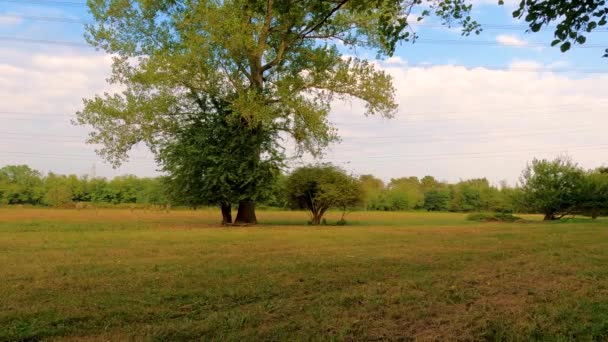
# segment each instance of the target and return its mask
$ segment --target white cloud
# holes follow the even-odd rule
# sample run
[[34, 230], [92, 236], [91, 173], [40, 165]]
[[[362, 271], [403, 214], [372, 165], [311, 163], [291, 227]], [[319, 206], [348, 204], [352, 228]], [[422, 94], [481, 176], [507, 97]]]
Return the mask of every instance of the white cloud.
[[[551, 66], [528, 60], [516, 60], [507, 68], [494, 70], [482, 67], [470, 68], [456, 65], [410, 66], [402, 57], [378, 63], [393, 76], [400, 109], [395, 119], [363, 117], [363, 106], [356, 102], [350, 104], [336, 103], [331, 116], [343, 138], [343, 142], [332, 147], [326, 158], [357, 173], [373, 173], [385, 179], [402, 176], [431, 174], [440, 179], [457, 180], [461, 178], [486, 177], [495, 182], [504, 178], [514, 182], [527, 162], [534, 157], [552, 157], [565, 151], [587, 168], [593, 167], [608, 161], [597, 156], [606, 154], [605, 129], [608, 125], [608, 102], [603, 91], [608, 85], [608, 76], [603, 74], [570, 75], [564, 72], [568, 66], [561, 63], [561, 72], [550, 72]], [[104, 82], [110, 71], [110, 60], [108, 56], [81, 49], [51, 49], [37, 53], [4, 47], [0, 49], [0, 129], [0, 164], [26, 163], [41, 170], [83, 174], [96, 164], [98, 174], [106, 176], [127, 173], [151, 176], [155, 171], [155, 165], [144, 148], [135, 150], [133, 162], [115, 172], [94, 154], [93, 147], [83, 144], [88, 128], [72, 126], [69, 121], [82, 104], [81, 99], [112, 89]], [[18, 116], [9, 112], [27, 113]]]
[[424, 67], [401, 67], [384, 64], [386, 70], [393, 75], [400, 107], [398, 115], [393, 120], [364, 117], [361, 104], [335, 106], [332, 116], [343, 136], [343, 142], [332, 147], [326, 159], [338, 163], [346, 164], [357, 173], [373, 173], [385, 179], [413, 175], [421, 177], [427, 174], [454, 181], [461, 178], [486, 177], [495, 182], [505, 178], [514, 184], [527, 162], [536, 157], [552, 158], [561, 153], [568, 153], [585, 167], [590, 169], [608, 161], [597, 157], [608, 153], [608, 145], [605, 141], [604, 127], [608, 126], [608, 118], [604, 114], [608, 108], [602, 89], [608, 86], [608, 75], [600, 74], [574, 75], [550, 72], [549, 66], [532, 61], [516, 61], [507, 69], [468, 68], [455, 65]]
[[516, 36], [512, 35], [503, 34], [496, 37], [496, 40], [499, 44], [508, 46], [521, 47], [528, 45], [528, 43], [520, 38]]
[[21, 23], [23, 21], [20, 17], [13, 15], [0, 14], [0, 27], [6, 27], [15, 26]]
[[403, 60], [401, 57], [397, 56], [393, 56], [388, 58], [383, 62], [386, 64], [394, 66], [405, 66], [407, 65], [407, 61]]
[[135, 151], [133, 161], [118, 170], [114, 170], [97, 157], [92, 146], [85, 144], [85, 139], [88, 132], [87, 128], [73, 126], [70, 121], [74, 118], [74, 113], [82, 107], [82, 98], [89, 98], [96, 94], [117, 89], [106, 84], [106, 79], [110, 71], [111, 60], [110, 56], [83, 49], [55, 48], [46, 50], [38, 48], [35, 52], [4, 47], [0, 49], [0, 55], [4, 56], [0, 64], [0, 164], [28, 164], [40, 170], [82, 174], [88, 172], [93, 164], [97, 165], [98, 175], [105, 176], [128, 173], [147, 175], [155, 174], [155, 165], [145, 149]]
[[[515, 60], [510, 63], [509, 67], [511, 70], [518, 71], [524, 70], [527, 71], [531, 71], [543, 69], [544, 67], [542, 64], [536, 61], [526, 60]], [[554, 66], [550, 66], [551, 69]]]

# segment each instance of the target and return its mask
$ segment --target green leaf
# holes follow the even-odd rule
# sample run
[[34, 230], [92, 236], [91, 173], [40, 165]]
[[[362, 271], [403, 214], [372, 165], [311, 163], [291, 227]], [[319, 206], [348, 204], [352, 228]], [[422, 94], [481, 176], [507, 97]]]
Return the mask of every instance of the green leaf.
[[564, 42], [560, 47], [561, 52], [563, 52], [563, 53], [568, 51], [571, 47], [571, 43], [569, 42]]
[[578, 44], [584, 44], [586, 41], [586, 37], [584, 36], [578, 36], [576, 40]]

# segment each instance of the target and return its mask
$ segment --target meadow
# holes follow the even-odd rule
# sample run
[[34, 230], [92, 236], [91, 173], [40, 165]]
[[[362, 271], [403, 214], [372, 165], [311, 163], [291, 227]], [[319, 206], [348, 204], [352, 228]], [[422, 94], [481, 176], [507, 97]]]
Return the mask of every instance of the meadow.
[[[548, 223], [540, 221], [541, 217], [527, 216], [528, 222], [504, 223], [484, 223], [467, 221], [462, 213], [355, 212], [348, 215], [349, 226], [307, 226], [304, 212], [258, 211], [258, 227], [220, 227], [218, 210], [176, 211], [167, 212], [123, 209], [75, 210], [5, 208], [0, 209], [0, 340], [115, 341], [127, 340], [160, 341], [205, 340], [229, 341], [241, 340], [404, 340], [579, 341], [608, 340], [608, 220], [577, 219]], [[339, 213], [329, 213], [328, 222], [339, 220]]]

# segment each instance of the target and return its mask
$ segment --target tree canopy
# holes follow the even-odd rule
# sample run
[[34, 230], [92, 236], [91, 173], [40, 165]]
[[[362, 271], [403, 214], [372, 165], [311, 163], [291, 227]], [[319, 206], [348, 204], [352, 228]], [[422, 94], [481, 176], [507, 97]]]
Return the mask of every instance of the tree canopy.
[[[284, 137], [294, 140], [298, 154], [308, 152], [316, 156], [331, 142], [337, 138], [337, 132], [327, 118], [334, 99], [358, 99], [364, 103], [368, 115], [392, 116], [397, 108], [390, 76], [365, 59], [344, 55], [349, 48], [362, 47], [376, 50], [381, 57], [392, 54], [398, 41], [416, 39], [408, 21], [414, 7], [420, 7], [421, 16], [436, 15], [445, 21], [455, 20], [463, 25], [465, 34], [475, 31], [478, 25], [467, 15], [471, 8], [465, 0], [437, 1], [357, 0], [303, 1], [250, 0], [213, 1], [167, 0], [95, 0], [88, 3], [95, 22], [87, 27], [87, 39], [90, 44], [115, 56], [110, 82], [122, 88], [121, 93], [98, 95], [85, 101], [83, 110], [77, 114], [77, 122], [93, 127], [89, 142], [101, 144], [100, 154], [117, 166], [126, 159], [129, 151], [137, 143], [145, 143], [156, 153], [163, 152], [158, 148], [165, 140], [173, 141], [186, 123], [183, 116], [207, 114], [216, 101], [225, 102], [225, 122], [239, 127], [239, 135], [257, 136], [263, 132], [272, 137]], [[253, 150], [246, 158], [237, 161], [242, 165], [257, 165], [263, 151]], [[238, 205], [249, 207], [254, 198], [243, 198]]]

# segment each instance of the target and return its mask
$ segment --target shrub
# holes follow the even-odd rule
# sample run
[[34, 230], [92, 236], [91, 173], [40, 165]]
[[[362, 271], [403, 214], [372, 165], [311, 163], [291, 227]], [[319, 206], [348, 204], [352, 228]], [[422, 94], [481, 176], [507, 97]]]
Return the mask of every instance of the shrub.
[[286, 184], [286, 190], [291, 206], [296, 208], [307, 209], [311, 212], [311, 224], [316, 225], [321, 224], [325, 212], [331, 208], [339, 208], [345, 213], [348, 208], [358, 205], [362, 200], [362, 191], [357, 179], [347, 174], [341, 169], [331, 165], [320, 165], [318, 166], [309, 166], [296, 169], [289, 177]]
[[467, 216], [467, 220], [471, 221], [492, 222], [511, 222], [522, 221], [523, 219], [517, 216], [515, 216], [509, 213], [472, 213]]

